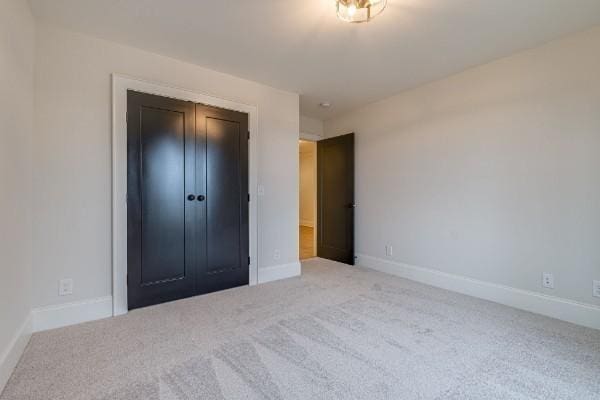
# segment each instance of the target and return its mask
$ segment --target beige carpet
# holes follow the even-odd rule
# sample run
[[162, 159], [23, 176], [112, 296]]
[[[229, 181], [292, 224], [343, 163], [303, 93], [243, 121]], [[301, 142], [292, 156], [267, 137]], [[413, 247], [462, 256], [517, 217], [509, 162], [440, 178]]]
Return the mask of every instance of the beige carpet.
[[145, 399], [536, 399], [600, 399], [600, 332], [382, 274], [317, 259], [303, 263], [303, 277], [252, 287], [245, 287], [134, 311], [125, 316], [35, 334], [1, 398], [7, 399]]

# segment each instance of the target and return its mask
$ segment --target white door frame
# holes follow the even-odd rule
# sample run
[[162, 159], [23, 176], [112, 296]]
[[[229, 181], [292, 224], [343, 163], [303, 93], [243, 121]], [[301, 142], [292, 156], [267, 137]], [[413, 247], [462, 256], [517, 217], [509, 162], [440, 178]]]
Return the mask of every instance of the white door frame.
[[258, 108], [253, 105], [249, 105], [195, 92], [161, 83], [155, 83], [119, 74], [112, 74], [112, 284], [113, 316], [128, 313], [127, 298], [127, 144], [127, 125], [126, 121], [127, 103], [127, 90], [131, 90], [189, 101], [245, 113], [249, 115], [250, 140], [249, 145], [249, 190], [250, 194], [249, 215], [249, 253], [251, 261], [249, 269], [249, 285], [256, 285], [258, 281], [258, 228], [257, 209], [258, 145]]
[[299, 138], [302, 140], [312, 141], [316, 142], [321, 140], [325, 138], [316, 134], [303, 132], [300, 132], [299, 134]]

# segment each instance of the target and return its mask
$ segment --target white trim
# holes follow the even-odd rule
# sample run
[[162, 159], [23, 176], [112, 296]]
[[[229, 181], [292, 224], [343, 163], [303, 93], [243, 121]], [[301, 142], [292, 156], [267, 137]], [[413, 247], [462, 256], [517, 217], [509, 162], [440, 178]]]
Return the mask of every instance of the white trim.
[[114, 73], [112, 79], [112, 236], [113, 303], [112, 315], [119, 315], [127, 313], [127, 217], [126, 198], [127, 184], [126, 180], [127, 162], [126, 125], [127, 93], [128, 89], [194, 102], [247, 113], [249, 117], [250, 140], [249, 145], [249, 190], [251, 199], [249, 213], [249, 235], [251, 264], [249, 270], [249, 284], [254, 285], [258, 283], [258, 198], [256, 189], [258, 184], [258, 110], [257, 106], [232, 101], [205, 94], [195, 92], [161, 83], [155, 83]]
[[324, 137], [316, 134], [311, 133], [299, 132], [299, 137], [301, 140], [316, 141], [314, 142], [324, 139]]
[[10, 342], [0, 355], [0, 394], [1, 394], [8, 381], [19, 361], [31, 337], [32, 332], [31, 323], [31, 312], [27, 316], [27, 317]]
[[32, 310], [32, 328], [33, 332], [38, 332], [105, 318], [111, 317], [113, 314], [112, 307], [113, 309], [112, 296], [106, 296], [91, 299], [36, 308]]
[[313, 221], [305, 220], [300, 220], [300, 226], [304, 226], [314, 228], [314, 224], [315, 225]]
[[357, 254], [357, 265], [434, 286], [502, 304], [588, 327], [600, 330], [600, 307], [594, 305], [520, 289], [429, 269], [382, 259], [362, 254]]
[[316, 257], [318, 248], [317, 237], [317, 231], [319, 214], [318, 207], [318, 150], [316, 145], [314, 149], [315, 151], [313, 162], [313, 180], [314, 184], [313, 191], [314, 189], [313, 204], [313, 215], [314, 219], [313, 224], [313, 253]]
[[259, 268], [258, 273], [258, 283], [260, 284], [278, 280], [283, 279], [299, 276], [301, 275], [301, 265], [299, 261], [296, 262], [262, 268]]

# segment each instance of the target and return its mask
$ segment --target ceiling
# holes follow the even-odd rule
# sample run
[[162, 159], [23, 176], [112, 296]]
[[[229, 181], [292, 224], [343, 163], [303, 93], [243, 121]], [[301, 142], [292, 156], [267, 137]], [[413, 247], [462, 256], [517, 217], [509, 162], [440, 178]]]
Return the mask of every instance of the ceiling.
[[[566, 34], [600, 24], [600, 0], [389, 0], [388, 9], [368, 24], [347, 24], [336, 19], [333, 0], [29, 0], [36, 17], [67, 28], [165, 55], [301, 94], [301, 113], [316, 118], [325, 119], [416, 86], [548, 41]], [[318, 106], [324, 100], [333, 104], [327, 110]]]

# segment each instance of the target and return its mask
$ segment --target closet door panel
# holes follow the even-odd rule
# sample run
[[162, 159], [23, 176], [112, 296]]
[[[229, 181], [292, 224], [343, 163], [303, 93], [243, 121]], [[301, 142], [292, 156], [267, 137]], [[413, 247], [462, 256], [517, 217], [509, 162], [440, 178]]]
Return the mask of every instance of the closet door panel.
[[197, 134], [203, 137], [206, 143], [205, 173], [206, 191], [205, 207], [202, 216], [205, 221], [206, 252], [198, 283], [201, 292], [208, 292], [248, 284], [248, 131], [248, 118], [246, 114], [199, 105], [196, 106], [197, 125]]
[[227, 270], [242, 268], [240, 257], [241, 240], [240, 233], [242, 215], [241, 214], [242, 200], [239, 195], [242, 188], [240, 169], [240, 124], [236, 121], [228, 121], [208, 117], [207, 122], [207, 186], [211, 195], [207, 199], [207, 236], [208, 240], [207, 267], [207, 272], [212, 273]]
[[159, 281], [182, 279], [186, 274], [185, 245], [185, 194], [185, 134], [185, 114], [181, 112], [142, 107], [140, 116], [141, 124], [140, 166], [141, 206], [141, 256], [143, 265], [141, 280], [141, 285], [149, 285]]
[[128, 95], [128, 192], [127, 200], [128, 210], [128, 305], [131, 309], [189, 296], [195, 293], [197, 267], [194, 247], [195, 235], [196, 204], [186, 198], [195, 192], [195, 111], [193, 103], [130, 91]]

